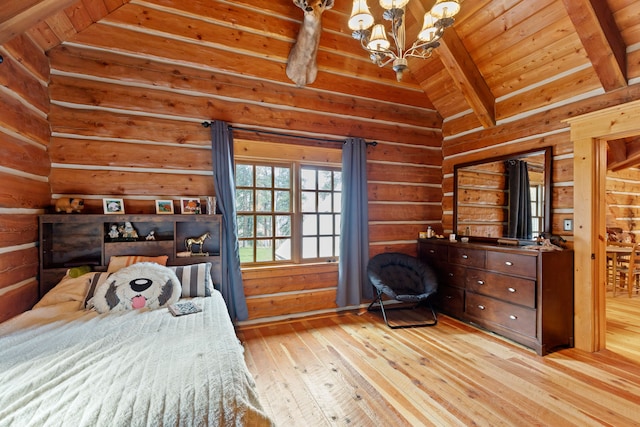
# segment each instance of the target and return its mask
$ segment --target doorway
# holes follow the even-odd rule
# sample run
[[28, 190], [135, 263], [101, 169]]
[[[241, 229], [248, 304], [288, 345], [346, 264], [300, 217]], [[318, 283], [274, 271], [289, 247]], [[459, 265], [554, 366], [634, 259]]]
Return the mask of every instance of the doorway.
[[606, 348], [606, 274], [605, 263], [606, 235], [606, 208], [601, 201], [605, 200], [605, 189], [607, 165], [606, 141], [640, 134], [640, 101], [635, 101], [565, 120], [571, 127], [571, 139], [574, 149], [574, 228], [575, 286], [574, 295], [575, 313], [574, 317], [575, 331], [575, 347], [587, 351], [593, 352]]

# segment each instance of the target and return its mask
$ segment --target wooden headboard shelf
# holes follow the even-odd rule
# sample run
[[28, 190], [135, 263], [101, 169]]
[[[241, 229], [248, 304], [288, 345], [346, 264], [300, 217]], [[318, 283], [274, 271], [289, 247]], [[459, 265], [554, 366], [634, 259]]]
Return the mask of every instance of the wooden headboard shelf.
[[[168, 255], [167, 265], [183, 265], [204, 262], [212, 262], [212, 276], [214, 283], [221, 283], [221, 260], [220, 253], [222, 232], [220, 215], [115, 215], [71, 214], [48, 214], [39, 216], [39, 246], [40, 252], [39, 291], [41, 297], [59, 282], [69, 268], [81, 265], [88, 265], [95, 271], [106, 271], [111, 257], [125, 255], [157, 256]], [[119, 226], [130, 221], [137, 232], [139, 238], [131, 240], [110, 237], [109, 233], [113, 225]], [[202, 252], [208, 255], [202, 255], [181, 257], [177, 255], [189, 252], [185, 242], [187, 238], [196, 238], [208, 232], [211, 236], [204, 241], [201, 250], [199, 244], [192, 247], [193, 252]], [[154, 240], [145, 239], [152, 230], [154, 234]]]

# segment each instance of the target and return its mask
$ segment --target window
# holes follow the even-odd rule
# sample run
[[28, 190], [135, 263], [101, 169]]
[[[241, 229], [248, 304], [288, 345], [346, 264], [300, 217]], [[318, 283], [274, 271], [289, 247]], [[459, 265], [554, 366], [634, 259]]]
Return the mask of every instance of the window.
[[531, 185], [530, 188], [531, 208], [532, 220], [532, 236], [535, 237], [539, 235], [543, 231], [544, 201], [544, 190], [542, 185]]
[[323, 167], [303, 165], [296, 162], [284, 163], [236, 161], [236, 202], [240, 256], [241, 264], [264, 263], [300, 263], [331, 259], [339, 256], [339, 243], [342, 178], [339, 168]]

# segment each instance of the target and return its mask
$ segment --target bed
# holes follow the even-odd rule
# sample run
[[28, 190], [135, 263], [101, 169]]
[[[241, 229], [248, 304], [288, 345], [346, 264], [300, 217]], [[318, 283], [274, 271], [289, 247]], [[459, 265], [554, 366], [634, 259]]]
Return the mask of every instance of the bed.
[[106, 273], [90, 273], [75, 278], [67, 275], [32, 309], [0, 325], [0, 426], [267, 426], [273, 424], [261, 407], [252, 377], [245, 364], [242, 345], [237, 338], [221, 294], [215, 288], [209, 291], [210, 296], [180, 297], [194, 302], [202, 308], [202, 312], [176, 317], [171, 314], [166, 306], [154, 309], [144, 308], [100, 313], [90, 307], [90, 293], [97, 290], [96, 279], [110, 276]]

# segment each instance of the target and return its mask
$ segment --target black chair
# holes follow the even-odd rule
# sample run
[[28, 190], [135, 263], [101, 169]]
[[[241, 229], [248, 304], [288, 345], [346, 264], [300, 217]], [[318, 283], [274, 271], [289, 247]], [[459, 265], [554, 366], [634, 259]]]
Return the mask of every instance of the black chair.
[[[376, 292], [376, 297], [368, 307], [367, 311], [381, 310], [385, 323], [393, 329], [432, 326], [437, 325], [437, 315], [428, 298], [437, 291], [437, 282], [436, 275], [432, 268], [415, 257], [401, 253], [394, 252], [379, 254], [370, 259], [367, 268], [368, 277]], [[424, 322], [407, 324], [390, 324], [388, 320], [386, 310], [405, 310], [414, 309], [422, 304], [426, 305], [431, 310], [432, 318]], [[383, 295], [393, 300], [403, 303], [413, 303], [409, 307], [405, 304], [384, 308]]]

